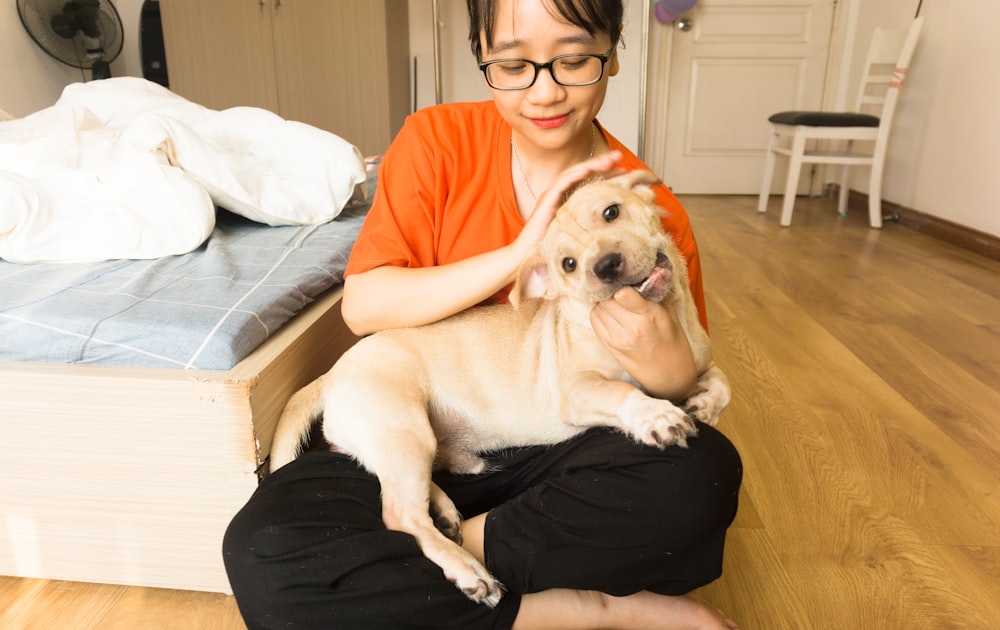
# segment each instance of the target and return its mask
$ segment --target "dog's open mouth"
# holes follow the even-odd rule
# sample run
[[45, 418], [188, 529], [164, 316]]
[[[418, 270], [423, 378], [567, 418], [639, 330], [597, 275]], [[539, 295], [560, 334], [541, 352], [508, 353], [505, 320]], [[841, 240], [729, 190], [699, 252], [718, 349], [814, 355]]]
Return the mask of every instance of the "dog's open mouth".
[[647, 300], [659, 301], [663, 299], [669, 291], [669, 287], [672, 274], [672, 266], [667, 256], [658, 252], [654, 267], [649, 276], [644, 280], [638, 283], [631, 285]]

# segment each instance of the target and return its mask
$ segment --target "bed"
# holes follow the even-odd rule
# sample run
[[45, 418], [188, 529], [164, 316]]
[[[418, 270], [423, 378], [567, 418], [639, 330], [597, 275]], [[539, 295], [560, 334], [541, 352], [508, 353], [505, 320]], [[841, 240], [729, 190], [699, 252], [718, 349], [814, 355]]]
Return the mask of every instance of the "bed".
[[219, 549], [226, 525], [254, 490], [264, 472], [277, 417], [291, 393], [327, 370], [356, 339], [341, 321], [339, 303], [343, 270], [376, 182], [369, 173], [330, 219], [294, 224], [268, 224], [221, 207], [219, 190], [211, 191], [212, 221], [210, 236], [190, 252], [133, 259], [0, 262], [0, 443], [4, 452], [4, 473], [0, 478], [0, 574], [17, 576], [220, 592], [230, 592]]

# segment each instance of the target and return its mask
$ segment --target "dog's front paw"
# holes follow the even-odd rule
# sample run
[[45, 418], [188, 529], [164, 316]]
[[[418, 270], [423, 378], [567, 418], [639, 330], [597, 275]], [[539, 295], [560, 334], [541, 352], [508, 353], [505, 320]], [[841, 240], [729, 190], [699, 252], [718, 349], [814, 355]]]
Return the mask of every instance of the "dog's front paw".
[[668, 401], [652, 398], [637, 391], [627, 402], [621, 418], [625, 429], [637, 440], [648, 445], [663, 448], [675, 444], [687, 448], [687, 438], [696, 436], [698, 432], [695, 421], [681, 409]]
[[720, 415], [728, 405], [731, 399], [731, 391], [727, 379], [722, 371], [713, 364], [699, 377], [696, 393], [687, 400], [684, 405], [684, 411], [698, 421], [714, 426], [718, 423]]

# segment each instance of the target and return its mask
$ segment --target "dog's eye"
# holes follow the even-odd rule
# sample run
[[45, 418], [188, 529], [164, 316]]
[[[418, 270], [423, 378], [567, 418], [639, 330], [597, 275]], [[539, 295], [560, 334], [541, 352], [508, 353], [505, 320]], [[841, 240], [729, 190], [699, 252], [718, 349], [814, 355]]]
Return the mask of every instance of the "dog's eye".
[[563, 258], [562, 265], [563, 269], [568, 273], [574, 272], [577, 267], [577, 260], [571, 257]]
[[602, 215], [605, 221], [611, 222], [618, 218], [620, 213], [620, 207], [616, 204], [605, 208]]

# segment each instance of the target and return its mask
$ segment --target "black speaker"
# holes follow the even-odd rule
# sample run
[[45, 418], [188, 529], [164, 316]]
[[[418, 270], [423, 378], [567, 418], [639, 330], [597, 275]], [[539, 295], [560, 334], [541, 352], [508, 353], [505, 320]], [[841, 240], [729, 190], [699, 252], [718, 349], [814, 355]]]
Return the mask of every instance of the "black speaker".
[[142, 5], [140, 16], [140, 42], [142, 71], [144, 78], [169, 88], [169, 84], [160, 10], [159, 0], [145, 0]]

